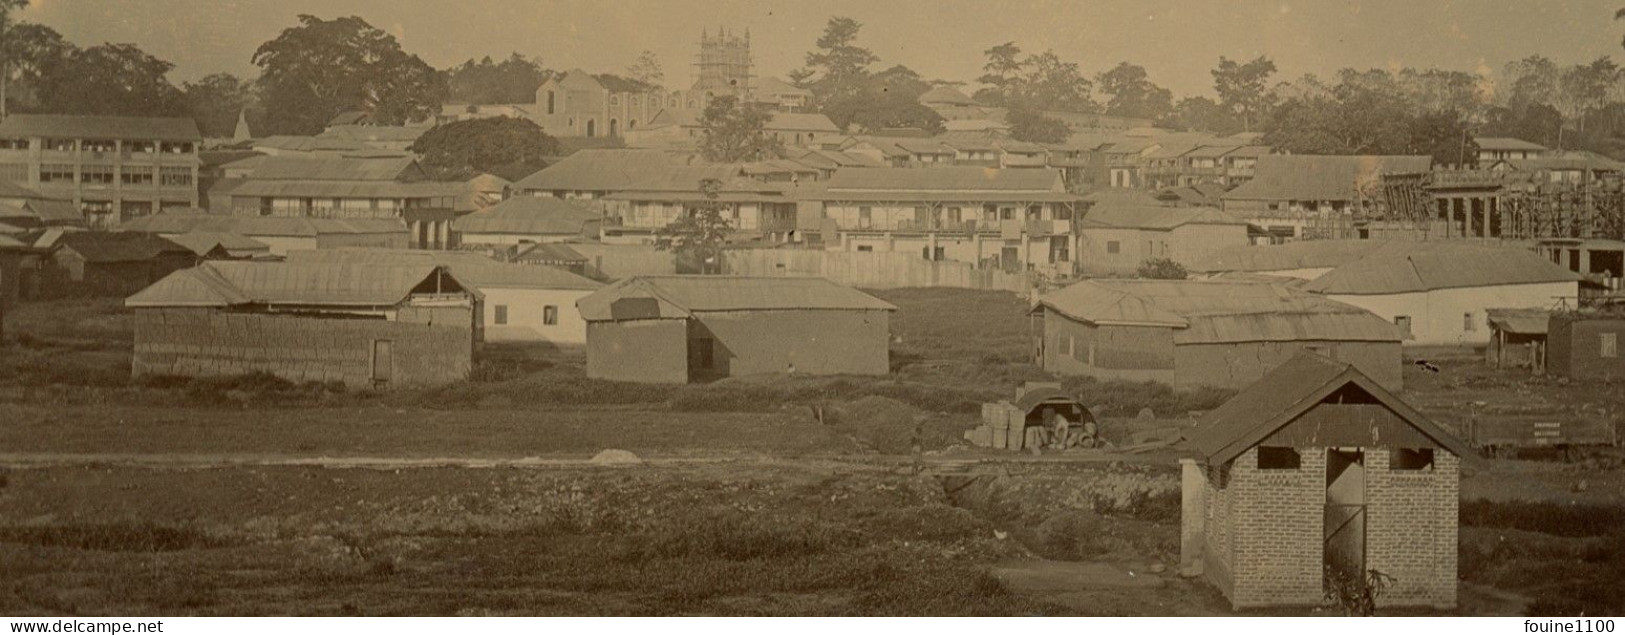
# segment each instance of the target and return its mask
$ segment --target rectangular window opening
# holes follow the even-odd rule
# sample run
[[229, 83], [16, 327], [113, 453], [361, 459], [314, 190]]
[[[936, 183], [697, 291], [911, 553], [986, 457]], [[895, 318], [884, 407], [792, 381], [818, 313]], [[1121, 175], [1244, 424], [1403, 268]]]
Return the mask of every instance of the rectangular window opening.
[[1258, 470], [1298, 470], [1301, 465], [1301, 456], [1296, 449], [1288, 447], [1277, 447], [1261, 446], [1257, 448]]
[[1413, 471], [1431, 469], [1434, 464], [1434, 450], [1430, 448], [1411, 449], [1407, 448], [1395, 449], [1391, 455], [1390, 470]]
[[558, 306], [552, 305], [545, 305], [543, 313], [543, 321], [544, 325], [558, 325]]

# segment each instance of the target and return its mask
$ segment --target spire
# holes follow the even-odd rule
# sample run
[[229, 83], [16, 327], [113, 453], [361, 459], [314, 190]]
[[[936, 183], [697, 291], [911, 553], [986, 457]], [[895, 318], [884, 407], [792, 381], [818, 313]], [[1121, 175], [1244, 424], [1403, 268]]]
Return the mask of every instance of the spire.
[[253, 138], [246, 118], [246, 110], [240, 110], [233, 136], [233, 141], [245, 141]]

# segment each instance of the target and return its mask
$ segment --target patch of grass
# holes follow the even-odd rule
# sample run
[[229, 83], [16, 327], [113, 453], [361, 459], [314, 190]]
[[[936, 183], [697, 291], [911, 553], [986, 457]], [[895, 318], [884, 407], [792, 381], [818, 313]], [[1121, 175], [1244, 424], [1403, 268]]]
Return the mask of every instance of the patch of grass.
[[1495, 502], [1483, 500], [1473, 500], [1461, 503], [1459, 511], [1462, 525], [1479, 527], [1523, 530], [1567, 537], [1594, 537], [1625, 532], [1625, 508], [1562, 504], [1550, 502]]
[[39, 546], [115, 552], [159, 552], [211, 548], [225, 546], [226, 542], [206, 535], [194, 529], [171, 527], [148, 522], [135, 523], [89, 524], [73, 524], [38, 526], [18, 526], [0, 527], [0, 542], [30, 544]]
[[1148, 408], [1160, 416], [1182, 415], [1186, 412], [1212, 410], [1236, 395], [1234, 390], [1204, 387], [1190, 390], [1178, 390], [1168, 385], [1155, 382], [1134, 382], [1096, 379], [1091, 377], [1067, 377], [1062, 382], [1064, 390], [1079, 396], [1086, 405], [1101, 409], [1102, 416], [1131, 417]]

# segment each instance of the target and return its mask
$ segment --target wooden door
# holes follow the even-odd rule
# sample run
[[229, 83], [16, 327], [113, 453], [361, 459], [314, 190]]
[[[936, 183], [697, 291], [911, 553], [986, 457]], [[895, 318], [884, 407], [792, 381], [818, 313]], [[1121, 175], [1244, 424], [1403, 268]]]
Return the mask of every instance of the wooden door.
[[375, 340], [373, 344], [372, 367], [372, 379], [374, 384], [382, 385], [391, 382], [393, 377], [393, 365], [392, 344], [391, 340]]

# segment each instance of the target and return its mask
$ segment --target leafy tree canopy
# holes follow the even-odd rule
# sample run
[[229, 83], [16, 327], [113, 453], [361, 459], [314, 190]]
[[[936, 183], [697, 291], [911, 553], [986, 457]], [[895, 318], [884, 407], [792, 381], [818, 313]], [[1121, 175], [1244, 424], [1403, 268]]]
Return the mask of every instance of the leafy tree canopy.
[[687, 205], [682, 214], [666, 226], [656, 231], [655, 245], [658, 250], [675, 252], [678, 260], [699, 273], [720, 273], [722, 249], [733, 229], [731, 221], [723, 215], [724, 205], [718, 200], [722, 183], [714, 179], [706, 179], [699, 184], [703, 200]]
[[382, 125], [398, 125], [434, 116], [448, 93], [445, 78], [417, 56], [406, 53], [391, 35], [354, 16], [325, 20], [309, 15], [299, 15], [299, 25], [284, 30], [278, 37], [259, 46], [251, 61], [261, 69], [260, 81], [270, 134], [315, 134], [337, 113], [361, 109]]
[[1018, 108], [1010, 110], [1006, 116], [1006, 121], [1009, 125], [1011, 138], [1020, 141], [1036, 143], [1060, 143], [1065, 141], [1072, 132], [1069, 126], [1064, 122], [1031, 110]]
[[529, 103], [534, 101], [537, 88], [548, 79], [549, 74], [537, 60], [527, 59], [516, 52], [500, 62], [495, 62], [488, 56], [477, 62], [470, 60], [445, 72], [449, 94], [448, 101], [475, 105]]
[[705, 109], [701, 119], [704, 134], [700, 146], [701, 152], [706, 160], [723, 163], [759, 160], [777, 155], [782, 148], [781, 142], [764, 131], [764, 127], [772, 119], [772, 112], [760, 104], [742, 104], [734, 96], [719, 96], [711, 101]]
[[435, 127], [419, 137], [410, 149], [422, 157], [420, 163], [438, 179], [462, 180], [484, 172], [512, 180], [518, 180], [547, 166], [545, 157], [556, 156], [561, 152], [558, 141], [544, 132], [536, 123], [524, 118], [494, 117], [458, 121]]

